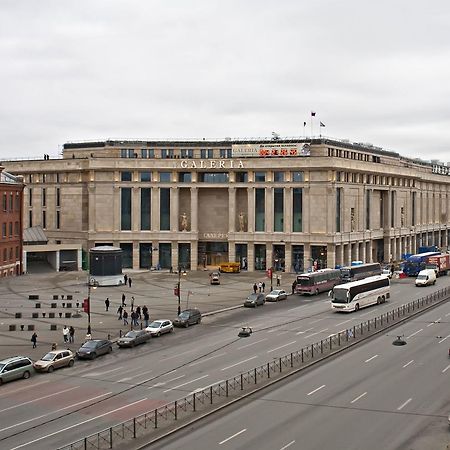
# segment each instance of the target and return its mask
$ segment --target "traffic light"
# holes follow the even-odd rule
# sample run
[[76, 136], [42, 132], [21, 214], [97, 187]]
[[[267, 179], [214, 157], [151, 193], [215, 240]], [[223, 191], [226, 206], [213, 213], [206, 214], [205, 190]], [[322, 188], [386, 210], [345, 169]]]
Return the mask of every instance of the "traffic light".
[[90, 302], [89, 298], [83, 300], [83, 310], [85, 313], [89, 313], [90, 311]]

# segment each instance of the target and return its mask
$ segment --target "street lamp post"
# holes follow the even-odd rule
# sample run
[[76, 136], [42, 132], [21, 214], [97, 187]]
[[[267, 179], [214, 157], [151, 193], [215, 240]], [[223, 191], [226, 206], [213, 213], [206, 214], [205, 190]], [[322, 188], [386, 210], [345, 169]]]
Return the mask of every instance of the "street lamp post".
[[88, 316], [88, 320], [87, 335], [91, 336], [91, 314], [90, 316], [91, 308], [91, 285], [94, 290], [98, 287], [98, 283], [95, 279], [90, 279], [88, 274], [88, 296], [86, 300], [85, 299], [84, 310]]
[[[178, 281], [177, 288], [178, 306], [178, 316], [181, 312], [181, 288], [180, 290], [181, 282], [181, 277], [182, 273], [181, 271], [181, 267], [179, 264], [178, 269]], [[183, 271], [183, 275], [186, 275], [186, 271], [184, 269]]]

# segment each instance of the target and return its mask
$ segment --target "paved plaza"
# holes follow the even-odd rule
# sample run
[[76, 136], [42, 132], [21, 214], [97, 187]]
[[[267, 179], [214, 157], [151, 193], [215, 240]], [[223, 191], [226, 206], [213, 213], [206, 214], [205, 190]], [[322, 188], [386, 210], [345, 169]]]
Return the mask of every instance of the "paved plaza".
[[[25, 355], [37, 360], [55, 343], [61, 348], [69, 348], [76, 351], [85, 339], [88, 322], [87, 314], [83, 312], [82, 302], [88, 295], [87, 272], [48, 272], [24, 275], [20, 277], [3, 278], [0, 283], [0, 358], [16, 355]], [[118, 317], [117, 310], [121, 302], [122, 294], [126, 296], [126, 309], [130, 313], [131, 297], [134, 296], [134, 306], [148, 306], [151, 320], [165, 318], [173, 320], [177, 316], [178, 298], [174, 294], [174, 287], [178, 282], [179, 274], [160, 271], [127, 271], [132, 280], [131, 287], [127, 286], [90, 288], [92, 338], [116, 338], [130, 329], [130, 325], [126, 326]], [[221, 285], [209, 285], [209, 271], [193, 271], [181, 276], [181, 309], [188, 307], [197, 307], [204, 314], [211, 314], [232, 308], [240, 308], [246, 296], [252, 292], [253, 283], [264, 282], [266, 294], [270, 289], [270, 281], [263, 272], [252, 273], [242, 272], [238, 274], [221, 274]], [[64, 344], [62, 330], [65, 325], [75, 327], [75, 338], [73, 344]], [[281, 273], [281, 287], [289, 293], [296, 274]], [[35, 330], [38, 336], [37, 349], [32, 349], [31, 336]], [[108, 296], [110, 303], [109, 312], [105, 310], [105, 300]], [[272, 285], [276, 288], [276, 281], [274, 276]]]

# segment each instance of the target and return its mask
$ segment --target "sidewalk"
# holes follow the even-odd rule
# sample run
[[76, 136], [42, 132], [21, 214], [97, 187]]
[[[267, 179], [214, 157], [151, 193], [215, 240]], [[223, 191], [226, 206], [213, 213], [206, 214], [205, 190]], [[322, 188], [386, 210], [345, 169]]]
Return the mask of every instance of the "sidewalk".
[[[14, 355], [25, 355], [37, 360], [50, 349], [53, 342], [57, 343], [59, 348], [69, 348], [75, 351], [84, 341], [88, 323], [87, 314], [83, 312], [82, 305], [83, 299], [88, 297], [87, 272], [65, 272], [61, 273], [30, 274], [12, 278], [3, 278], [0, 283], [0, 359]], [[127, 275], [132, 277], [132, 286], [91, 288], [91, 325], [93, 338], [115, 338], [119, 336], [120, 330], [124, 333], [131, 328], [118, 320], [117, 309], [121, 302], [122, 293], [126, 296], [126, 310], [130, 313], [131, 297], [134, 296], [134, 307], [146, 305], [149, 310], [151, 320], [165, 318], [172, 320], [177, 316], [178, 297], [174, 295], [174, 288], [178, 281], [178, 273], [139, 271], [126, 271]], [[252, 291], [252, 287], [255, 282], [264, 281], [266, 285], [266, 294], [270, 289], [270, 280], [266, 278], [264, 272], [255, 273], [221, 274], [221, 285], [209, 285], [209, 271], [194, 271], [181, 276], [181, 309], [188, 307], [197, 307], [204, 315], [208, 315], [242, 306], [245, 299]], [[71, 344], [64, 344], [62, 329], [64, 325], [75, 327], [75, 342]], [[295, 274], [282, 273], [281, 288], [290, 293]], [[27, 328], [33, 325], [38, 336], [37, 348], [32, 350], [31, 336], [34, 332]], [[79, 309], [80, 317], [65, 318], [65, 313], [76, 314]], [[110, 310], [106, 313], [104, 300], [109, 296]], [[30, 300], [29, 295], [39, 295], [39, 300]], [[16, 325], [16, 331], [9, 331], [11, 325]], [[272, 285], [276, 290], [276, 280], [274, 276]], [[48, 318], [51, 312], [55, 313], [55, 318]], [[22, 318], [16, 318], [16, 313], [21, 313]], [[32, 318], [33, 313], [37, 314], [38, 318]], [[52, 303], [56, 303], [56, 308], [51, 307]], [[67, 299], [67, 295], [72, 296], [72, 300]], [[40, 303], [40, 308], [36, 308], [36, 303]], [[56, 326], [56, 330], [51, 330], [51, 326]], [[54, 300], [53, 296], [58, 296], [58, 300]], [[21, 324], [25, 328], [21, 332]]]

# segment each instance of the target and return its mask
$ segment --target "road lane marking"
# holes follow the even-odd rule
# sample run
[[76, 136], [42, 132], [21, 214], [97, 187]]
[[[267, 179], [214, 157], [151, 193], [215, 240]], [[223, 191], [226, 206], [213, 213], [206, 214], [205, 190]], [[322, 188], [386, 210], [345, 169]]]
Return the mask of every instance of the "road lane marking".
[[406, 405], [412, 401], [412, 398], [410, 398], [400, 406], [396, 409], [399, 411], [403, 409]]
[[321, 330], [317, 332], [311, 334], [307, 336], [305, 336], [305, 339], [307, 339], [311, 337], [326, 331], [329, 329], [327, 328], [322, 330]]
[[171, 382], [181, 378], [186, 377], [185, 373], [184, 375], [181, 375], [177, 377], [167, 380], [165, 383], [166, 384], [169, 382]]
[[312, 391], [307, 394], [309, 396], [320, 390], [326, 386], [327, 385], [323, 385], [319, 387]]
[[232, 368], [240, 364], [247, 362], [256, 358], [258, 357], [256, 355], [252, 357], [245, 360], [243, 360], [234, 364], [221, 369], [221, 371], [228, 370], [226, 369]]
[[85, 420], [77, 423], [65, 428], [56, 431], [52, 433], [47, 433], [43, 436], [15, 447], [9, 450], [16, 450], [40, 441], [66, 431], [84, 424], [111, 414], [123, 409], [136, 405], [136, 404], [147, 400], [147, 398], [144, 398], [132, 403], [123, 406], [94, 417]]
[[408, 336], [407, 339], [408, 339], [414, 336], [424, 330], [422, 329], [421, 329], [417, 331]]
[[366, 363], [369, 362], [379, 356], [377, 355], [375, 355], [365, 361]]
[[288, 343], [273, 349], [272, 349], [268, 351], [266, 352], [269, 353], [270, 353], [285, 347], [293, 344], [297, 342], [298, 341], [292, 341]]
[[256, 344], [264, 341], [268, 339], [267, 338], [263, 338], [263, 339], [258, 340], [249, 344], [247, 344], [243, 346], [237, 348], [238, 350], [246, 348], [252, 346]]
[[335, 325], [337, 326], [337, 327], [341, 325], [349, 322], [353, 320], [354, 319], [349, 319], [347, 320], [346, 320]]
[[378, 308], [374, 308], [374, 309], [371, 308], [369, 312], [362, 314], [359, 315], [359, 317], [363, 317], [367, 315], [369, 315], [376, 311], [377, 311]]
[[444, 373], [450, 368], [450, 365], [449, 365], [441, 372]]
[[219, 441], [219, 445], [221, 445], [225, 443], [243, 433], [248, 429], [245, 428], [240, 431], [229, 437], [220, 442]]
[[427, 327], [429, 327], [437, 323], [441, 323], [440, 322], [442, 318], [441, 317], [439, 318], [427, 325]]
[[48, 381], [43, 381], [38, 383], [27, 385], [17, 389], [13, 390], [9, 390], [5, 391], [0, 394], [0, 397], [6, 395], [11, 395], [24, 390], [29, 389], [33, 389], [36, 387], [50, 382], [50, 380], [46, 380]]
[[295, 440], [292, 441], [286, 445], [280, 448], [280, 450], [284, 450], [291, 446], [291, 445], [295, 443]]
[[450, 337], [450, 335], [447, 336], [439, 341], [438, 343], [441, 343]]
[[25, 405], [48, 398], [76, 389], [80, 387], [81, 386], [76, 386], [61, 391], [46, 395], [35, 399], [17, 404], [4, 409], [0, 410], [0, 413]]
[[289, 333], [289, 330], [285, 330], [287, 331], [284, 331], [276, 335], [276, 336], [280, 336], [284, 334]]
[[364, 392], [364, 393], [360, 395], [354, 399], [349, 403], [353, 404], [354, 403], [363, 397], [368, 393], [366, 392]]
[[191, 353], [198, 351], [198, 349], [194, 349], [190, 350], [182, 351], [182, 352], [175, 355], [160, 359], [160, 361], [165, 361], [176, 358], [180, 357], [186, 354]]
[[226, 355], [226, 351], [225, 353], [221, 353], [207, 358], [203, 358], [199, 361], [189, 364], [189, 367], [193, 367], [194, 366], [210, 360], [212, 359]]
[[296, 335], [304, 334], [305, 333], [314, 329], [314, 327], [313, 327], [306, 329], [307, 330], [297, 332]]
[[[176, 377], [172, 379], [166, 381], [160, 382], [157, 383], [148, 387], [148, 389], [151, 389], [159, 387], [164, 386], [168, 383], [172, 381], [174, 381], [181, 378], [185, 377], [187, 375], [182, 375], [177, 377]], [[170, 373], [174, 372], [172, 371], [173, 372], [168, 372]]]
[[27, 420], [19, 423], [15, 423], [14, 425], [9, 426], [5, 428], [0, 429], [0, 432], [2, 432], [21, 425], [46, 417], [52, 414], [57, 413], [64, 410], [81, 405], [81, 404], [86, 403], [90, 401], [94, 401], [102, 397], [112, 394], [112, 392], [108, 392], [103, 394], [76, 403], [50, 412]]
[[202, 391], [207, 389], [211, 387], [212, 386], [218, 385], [223, 382], [225, 382], [225, 380], [219, 380], [221, 381], [217, 381], [201, 388], [198, 388], [188, 394], [188, 396]]
[[128, 381], [132, 379], [149, 373], [153, 371], [152, 370], [148, 370], [144, 372], [142, 372], [140, 373], [132, 376], [123, 378], [119, 380], [117, 380], [118, 383]]
[[414, 362], [414, 360], [412, 360], [410, 361], [404, 365], [403, 364], [403, 368], [405, 368]]
[[165, 393], [166, 393], [172, 390], [174, 390], [189, 384], [204, 378], [208, 377], [210, 375], [206, 375], [199, 377], [190, 381], [184, 383], [173, 387], [162, 392]]
[[325, 319], [326, 318], [320, 318], [314, 321], [311, 321], [310, 324], [316, 323]]
[[102, 375], [120, 370], [124, 368], [122, 365], [121, 367], [115, 368], [107, 371], [95, 372], [87, 373], [82, 376], [84, 377], [92, 377]]

